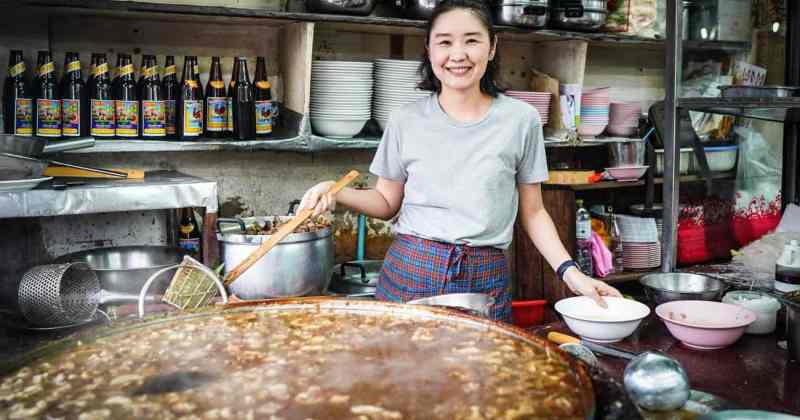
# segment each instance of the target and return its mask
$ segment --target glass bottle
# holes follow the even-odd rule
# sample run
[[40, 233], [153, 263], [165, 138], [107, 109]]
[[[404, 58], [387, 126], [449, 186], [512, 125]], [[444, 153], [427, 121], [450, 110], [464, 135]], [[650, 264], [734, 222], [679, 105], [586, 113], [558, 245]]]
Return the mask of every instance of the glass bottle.
[[95, 68], [93, 74], [93, 82], [89, 93], [90, 103], [90, 133], [93, 137], [102, 138], [109, 138], [114, 136], [116, 124], [115, 113], [115, 105], [110, 78], [110, 70], [106, 55], [103, 52], [97, 55]]
[[166, 129], [166, 137], [172, 139], [177, 138], [176, 115], [176, 103], [179, 93], [179, 85], [177, 80], [175, 60], [174, 56], [166, 56], [162, 85], [162, 93], [165, 105]]
[[593, 276], [591, 233], [592, 235], [591, 220], [591, 216], [584, 206], [584, 202], [581, 198], [576, 201], [577, 212], [576, 210], [576, 260], [582, 272], [589, 276]]
[[248, 77], [247, 62], [245, 57], [239, 57], [239, 68], [236, 79], [236, 84], [232, 100], [233, 104], [234, 131], [233, 138], [240, 140], [247, 140], [255, 138], [255, 121], [254, 114], [255, 110], [254, 103], [254, 88]]
[[254, 80], [255, 90], [255, 132], [257, 137], [267, 137], [271, 136], [273, 129], [274, 106], [271, 89], [271, 85], [267, 78], [265, 59], [264, 57], [257, 57], [257, 63], [256, 72]]
[[116, 128], [115, 133], [117, 138], [135, 138], [139, 136], [139, 129], [140, 125], [139, 116], [139, 101], [138, 90], [133, 63], [131, 56], [126, 54], [121, 58], [121, 66], [118, 70], [118, 76], [116, 85], [114, 87], [115, 97]]
[[143, 76], [143, 80], [141, 88], [140, 113], [140, 137], [150, 139], [163, 139], [166, 135], [166, 112], [160, 77], [160, 73], [157, 58], [151, 55], [145, 62], [142, 70]]
[[178, 138], [185, 140], [192, 140], [199, 139], [203, 132], [203, 108], [202, 91], [199, 83], [195, 80], [194, 57], [190, 56], [185, 56], [182, 78], [177, 105], [177, 116]]
[[42, 60], [39, 66], [38, 85], [36, 90], [39, 92], [36, 102], [36, 136], [56, 138], [61, 137], [62, 123], [62, 116], [60, 95], [58, 82], [55, 68], [55, 64], [49, 51], [44, 51], [39, 53]]
[[62, 115], [62, 136], [67, 137], [84, 137], [89, 135], [89, 117], [88, 92], [82, 77], [80, 57], [79, 53], [75, 52], [67, 52], [65, 56], [64, 72], [60, 88], [61, 105]]
[[205, 131], [207, 137], [214, 138], [220, 138], [225, 137], [225, 133], [227, 126], [228, 110], [227, 112], [228, 103], [224, 81], [219, 57], [212, 57], [212, 62], [205, 94], [205, 104], [204, 113], [206, 118]]
[[21, 136], [33, 136], [33, 102], [31, 89], [26, 77], [26, 67], [22, 50], [11, 50], [9, 58], [9, 66], [3, 89], [3, 106], [4, 130], [6, 134], [13, 134]]

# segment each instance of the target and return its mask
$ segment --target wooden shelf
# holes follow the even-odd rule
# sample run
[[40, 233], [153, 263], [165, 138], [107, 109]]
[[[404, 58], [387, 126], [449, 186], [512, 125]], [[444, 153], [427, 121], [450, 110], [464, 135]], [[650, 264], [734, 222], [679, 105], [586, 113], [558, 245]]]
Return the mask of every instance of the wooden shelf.
[[[646, 183], [644, 179], [633, 182], [603, 181], [589, 184], [564, 185], [562, 184], [544, 184], [545, 188], [564, 189], [570, 189], [576, 191], [584, 191], [627, 188], [638, 187], [644, 187]], [[712, 179], [716, 180], [731, 179], [735, 179], [736, 173], [732, 171], [730, 172], [724, 172], [712, 173]], [[702, 182], [706, 179], [701, 175], [684, 175], [679, 178], [682, 183], [695, 182]], [[663, 178], [655, 178], [655, 184], [663, 184]]]

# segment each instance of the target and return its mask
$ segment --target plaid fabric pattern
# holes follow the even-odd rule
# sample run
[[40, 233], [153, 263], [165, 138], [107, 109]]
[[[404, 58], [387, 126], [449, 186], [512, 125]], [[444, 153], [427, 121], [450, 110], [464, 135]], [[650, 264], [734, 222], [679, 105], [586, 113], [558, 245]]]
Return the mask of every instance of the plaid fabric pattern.
[[398, 235], [388, 251], [383, 263], [381, 274], [377, 285], [376, 296], [378, 300], [404, 302], [420, 298], [451, 293], [487, 293], [496, 300], [489, 313], [492, 319], [512, 323], [511, 310], [511, 291], [510, 276], [506, 259], [503, 251], [492, 247], [472, 247], [428, 240], [408, 235]]

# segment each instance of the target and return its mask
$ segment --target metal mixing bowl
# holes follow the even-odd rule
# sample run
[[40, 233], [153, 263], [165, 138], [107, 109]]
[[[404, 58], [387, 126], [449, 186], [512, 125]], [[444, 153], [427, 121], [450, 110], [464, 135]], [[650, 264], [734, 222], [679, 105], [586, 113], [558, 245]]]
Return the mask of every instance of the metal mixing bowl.
[[[97, 273], [102, 289], [114, 292], [138, 294], [149, 277], [157, 271], [169, 266], [179, 264], [186, 252], [179, 248], [163, 246], [127, 246], [99, 248], [74, 253], [58, 257], [57, 262], [85, 262]], [[170, 270], [159, 277], [149, 289], [149, 294], [162, 294], [168, 286], [174, 272]]]
[[645, 142], [641, 140], [634, 140], [630, 141], [608, 142], [610, 167], [618, 167], [643, 166], [645, 158]]
[[649, 299], [657, 304], [678, 300], [700, 300], [719, 301], [726, 290], [726, 286], [722, 281], [698, 274], [682, 273], [654, 273], [643, 276], [639, 281], [644, 287], [646, 295]]

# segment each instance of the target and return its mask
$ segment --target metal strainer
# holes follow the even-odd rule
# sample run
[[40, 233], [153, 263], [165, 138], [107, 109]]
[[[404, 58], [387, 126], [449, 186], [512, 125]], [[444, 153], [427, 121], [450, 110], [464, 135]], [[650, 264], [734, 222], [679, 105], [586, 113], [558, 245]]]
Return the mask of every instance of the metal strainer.
[[68, 263], [37, 266], [30, 269], [23, 276], [18, 288], [18, 308], [25, 319], [32, 324], [43, 327], [69, 325], [85, 321], [93, 317], [100, 303], [101, 290], [99, 281], [95, 272], [86, 263]]

